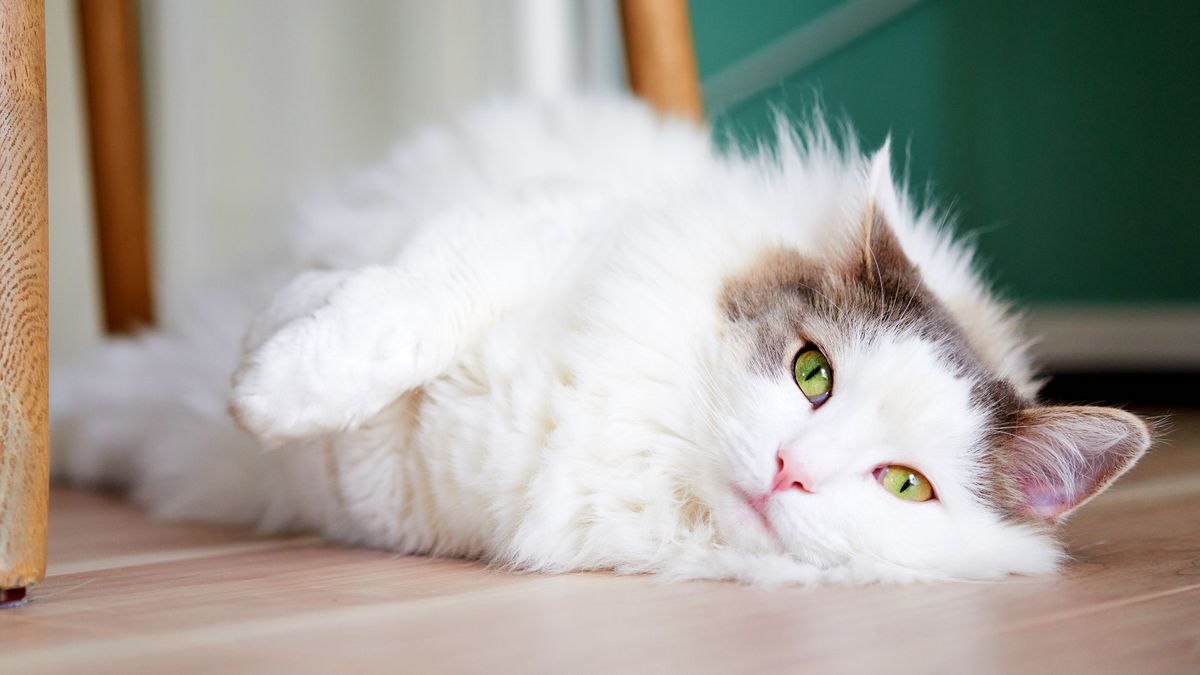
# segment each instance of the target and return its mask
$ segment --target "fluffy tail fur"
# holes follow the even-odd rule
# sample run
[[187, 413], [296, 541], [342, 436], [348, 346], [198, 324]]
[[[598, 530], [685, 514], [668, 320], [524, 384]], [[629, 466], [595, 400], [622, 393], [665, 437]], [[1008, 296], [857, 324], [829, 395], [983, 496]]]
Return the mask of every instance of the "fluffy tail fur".
[[195, 304], [183, 325], [107, 342], [70, 368], [56, 369], [51, 384], [53, 474], [57, 480], [125, 489], [156, 516], [241, 524], [259, 522], [268, 503], [264, 480], [273, 458], [262, 453], [253, 437], [236, 427], [226, 410], [230, 375], [238, 358], [240, 337], [256, 305], [244, 288], [214, 290]]

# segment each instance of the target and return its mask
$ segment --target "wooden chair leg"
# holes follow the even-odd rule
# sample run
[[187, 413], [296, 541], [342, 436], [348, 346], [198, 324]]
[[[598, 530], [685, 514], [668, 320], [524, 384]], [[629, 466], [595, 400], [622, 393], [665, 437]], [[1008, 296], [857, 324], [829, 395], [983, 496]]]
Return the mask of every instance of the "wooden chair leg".
[[703, 118], [703, 107], [686, 0], [620, 0], [620, 11], [630, 85], [634, 93], [645, 99], [661, 112], [697, 121]]
[[105, 325], [109, 333], [126, 333], [153, 323], [148, 206], [136, 0], [77, 0], [78, 16], [84, 69], [93, 189]]
[[0, 606], [24, 599], [27, 587], [41, 580], [45, 574], [49, 462], [48, 447], [48, 250], [44, 16], [42, 0], [6, 0], [0, 4]]

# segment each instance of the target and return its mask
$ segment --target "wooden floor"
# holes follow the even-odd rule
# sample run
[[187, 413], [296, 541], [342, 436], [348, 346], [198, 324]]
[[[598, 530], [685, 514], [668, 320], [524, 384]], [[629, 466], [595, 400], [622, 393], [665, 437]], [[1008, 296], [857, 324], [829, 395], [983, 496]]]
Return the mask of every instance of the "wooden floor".
[[148, 522], [136, 510], [108, 497], [60, 490], [52, 496], [50, 574], [24, 607], [0, 611], [0, 673], [212, 672], [770, 672], [783, 671], [1200, 673], [1200, 412], [1176, 416], [1171, 438], [1119, 485], [1083, 510], [1065, 531], [1076, 560], [1060, 578], [892, 587], [763, 590], [718, 583], [661, 584], [649, 579], [596, 574], [551, 576], [503, 574], [470, 562], [395, 557], [384, 553], [327, 547], [313, 539], [261, 539], [236, 531]]

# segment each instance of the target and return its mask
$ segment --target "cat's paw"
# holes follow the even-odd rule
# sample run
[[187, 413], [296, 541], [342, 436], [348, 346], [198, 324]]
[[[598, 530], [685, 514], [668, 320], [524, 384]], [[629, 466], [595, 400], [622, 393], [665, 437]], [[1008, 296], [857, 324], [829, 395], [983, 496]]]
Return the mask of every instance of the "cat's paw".
[[329, 304], [331, 296], [351, 278], [354, 272], [346, 270], [309, 270], [301, 273], [274, 295], [268, 306], [256, 315], [242, 340], [242, 354], [253, 353], [285, 326], [313, 313]]
[[437, 324], [430, 304], [405, 292], [391, 268], [368, 268], [339, 283], [329, 285], [328, 299], [274, 330], [270, 337], [246, 340], [251, 346], [235, 375], [230, 408], [239, 423], [269, 445], [292, 439], [353, 428], [370, 418], [408, 390], [439, 374], [442, 365], [437, 349], [430, 349], [438, 337], [427, 329]]

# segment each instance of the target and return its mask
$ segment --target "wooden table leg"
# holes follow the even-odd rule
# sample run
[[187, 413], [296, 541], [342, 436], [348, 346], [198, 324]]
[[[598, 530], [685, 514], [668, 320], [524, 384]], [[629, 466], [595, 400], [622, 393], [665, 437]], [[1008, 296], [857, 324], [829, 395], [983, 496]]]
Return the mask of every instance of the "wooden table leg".
[[686, 0], [621, 0], [620, 9], [627, 68], [631, 88], [635, 94], [646, 100], [661, 113], [698, 121], [703, 119], [703, 107]]
[[42, 579], [45, 573], [49, 463], [48, 446], [48, 235], [47, 204], [44, 12], [42, 0], [5, 0], [0, 3], [0, 605], [22, 600], [28, 587]]
[[93, 191], [105, 325], [108, 333], [130, 333], [153, 324], [149, 225], [138, 42], [137, 0], [77, 0], [87, 106]]

